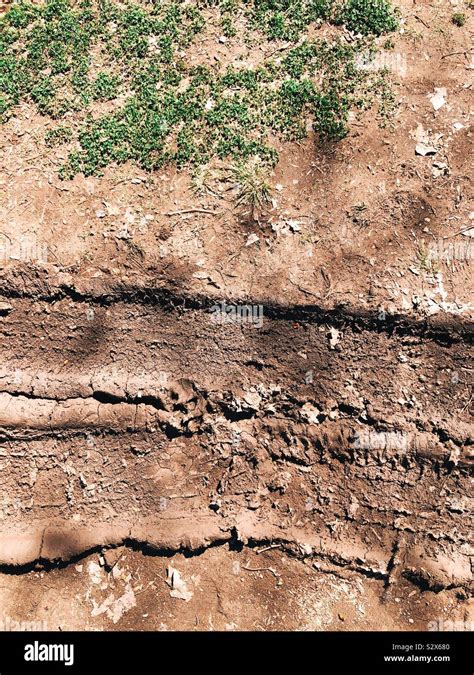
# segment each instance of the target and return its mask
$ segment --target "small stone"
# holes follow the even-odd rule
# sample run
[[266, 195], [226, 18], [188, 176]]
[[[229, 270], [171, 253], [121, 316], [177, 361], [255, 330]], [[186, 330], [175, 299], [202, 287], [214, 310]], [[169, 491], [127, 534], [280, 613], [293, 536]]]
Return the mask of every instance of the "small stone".
[[432, 175], [436, 178], [442, 175], [449, 175], [449, 167], [447, 163], [443, 162], [434, 162], [432, 168]]
[[329, 327], [329, 345], [331, 350], [335, 349], [335, 348], [338, 344], [341, 338], [341, 332], [337, 329], [333, 327]]
[[444, 88], [435, 88], [435, 93], [429, 96], [429, 97], [434, 110], [437, 111], [446, 104], [446, 98], [447, 90]]
[[250, 235], [249, 236], [246, 242], [246, 246], [249, 246], [259, 241], [259, 236], [254, 233]]
[[107, 571], [111, 571], [119, 561], [122, 556], [124, 552], [124, 547], [119, 547], [117, 548], [109, 549], [103, 552], [104, 565]]
[[297, 232], [301, 231], [301, 227], [298, 221], [290, 219], [286, 221], [286, 222], [292, 232]]
[[252, 510], [256, 510], [260, 508], [261, 505], [258, 497], [253, 497], [248, 503], [248, 508]]
[[415, 152], [417, 155], [424, 156], [434, 155], [437, 153], [437, 149], [433, 146], [427, 145], [423, 143], [418, 143], [415, 148]]

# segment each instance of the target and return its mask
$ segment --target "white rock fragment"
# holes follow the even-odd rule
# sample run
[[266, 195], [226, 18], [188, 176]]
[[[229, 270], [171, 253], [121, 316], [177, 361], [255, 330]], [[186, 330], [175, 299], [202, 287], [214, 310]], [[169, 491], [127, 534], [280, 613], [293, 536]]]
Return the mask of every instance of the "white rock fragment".
[[243, 399], [248, 406], [254, 410], [258, 410], [260, 406], [262, 399], [260, 395], [255, 391], [250, 391], [244, 395]]
[[448, 175], [449, 173], [449, 167], [447, 163], [438, 161], [435, 161], [432, 166], [432, 175], [436, 178], [442, 175]]
[[310, 403], [308, 402], [303, 405], [301, 410], [301, 414], [304, 419], [311, 424], [319, 424], [319, 421], [318, 417], [321, 413], [321, 411]]
[[102, 570], [99, 564], [92, 561], [89, 561], [87, 565], [87, 571], [89, 575], [91, 582], [97, 585], [101, 584], [102, 580]]
[[129, 611], [136, 606], [136, 598], [133, 590], [130, 585], [127, 585], [124, 594], [113, 603], [108, 613], [114, 624], [116, 624], [122, 617], [125, 613]]
[[179, 571], [171, 566], [167, 567], [167, 584], [171, 587], [170, 596], [174, 598], [185, 600], [187, 602], [189, 602], [193, 596], [193, 592], [188, 589], [186, 583], [183, 579]]
[[429, 99], [432, 105], [434, 110], [437, 111], [443, 107], [446, 103], [446, 99], [447, 91], [445, 88], [436, 88], [433, 94], [429, 95]]
[[440, 142], [443, 134], [431, 134], [423, 128], [423, 124], [419, 124], [414, 133], [411, 134], [416, 141], [415, 152], [418, 155], [424, 156], [436, 154], [439, 148]]
[[259, 236], [254, 233], [250, 235], [249, 236], [246, 242], [246, 246], [249, 246], [259, 241]]
[[124, 614], [136, 606], [136, 596], [129, 583], [125, 588], [125, 593], [120, 597], [117, 600], [113, 594], [112, 594], [107, 597], [102, 604], [98, 605], [93, 601], [94, 606], [91, 615], [93, 618], [105, 613], [113, 622], [115, 625], [121, 619]]
[[292, 232], [297, 232], [301, 231], [301, 227], [299, 222], [295, 220], [291, 219], [287, 219], [286, 222]]
[[112, 216], [112, 217], [121, 215], [120, 214], [120, 208], [115, 204], [111, 204], [103, 202], [106, 205], [108, 216]]
[[341, 332], [337, 329], [333, 327], [330, 327], [329, 332], [329, 343], [330, 349], [334, 349], [337, 345], [339, 342], [341, 338]]
[[417, 155], [424, 156], [434, 155], [437, 153], [437, 149], [433, 146], [431, 145], [427, 145], [423, 143], [418, 143], [415, 147], [415, 152]]

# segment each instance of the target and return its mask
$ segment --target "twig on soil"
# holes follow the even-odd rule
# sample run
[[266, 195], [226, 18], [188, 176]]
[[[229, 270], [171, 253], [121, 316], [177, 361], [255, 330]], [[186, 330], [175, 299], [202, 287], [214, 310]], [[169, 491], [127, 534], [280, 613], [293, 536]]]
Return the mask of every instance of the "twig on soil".
[[216, 213], [218, 212], [205, 209], [197, 208], [193, 208], [191, 209], [187, 209], [175, 211], [166, 212], [165, 215], [168, 216], [173, 216], [192, 213], [199, 213], [215, 215], [218, 214]]
[[332, 292], [332, 280], [330, 274], [326, 271], [324, 267], [321, 267], [321, 274], [327, 286], [325, 296], [324, 294], [324, 299], [328, 298], [328, 297]]
[[285, 51], [292, 47], [292, 43], [286, 43], [286, 44], [275, 49], [265, 55], [265, 58], [270, 58], [275, 54], [280, 52]]
[[281, 543], [277, 543], [279, 544], [275, 544], [269, 545], [261, 549], [256, 551], [257, 554], [260, 554], [269, 550], [281, 547]]
[[188, 499], [200, 496], [199, 493], [190, 493], [192, 494], [178, 495], [171, 495], [167, 498], [170, 499]]
[[245, 566], [241, 566], [241, 569], [243, 569], [247, 571], [256, 572], [260, 572], [267, 571], [273, 574], [274, 577], [278, 579], [280, 578], [280, 576], [273, 568], [269, 567], [256, 568], [252, 568]]
[[[463, 413], [470, 405], [473, 398], [473, 394], [472, 393], [468, 401], [462, 410]], [[468, 390], [469, 392], [469, 389]]]
[[130, 182], [133, 178], [131, 176], [126, 178], [125, 178], [118, 181], [113, 184], [110, 189], [114, 189], [120, 185]]
[[415, 14], [414, 17], [416, 19], [420, 22], [426, 27], [429, 29], [430, 27], [422, 18]]
[[141, 595], [154, 585], [154, 581], [150, 581], [144, 588], [138, 590], [134, 590], [135, 597], [136, 596]]
[[442, 238], [445, 239], [446, 239], [454, 237], [464, 233], [474, 228], [473, 227], [471, 224], [471, 226], [464, 228], [450, 235], [447, 235]]
[[441, 56], [442, 59], [452, 56], [459, 55], [467, 55], [468, 51], [473, 51], [471, 50], [463, 50], [465, 51], [452, 52]]
[[61, 187], [60, 187], [55, 184], [51, 182], [50, 185], [56, 189], [56, 190], [65, 192], [69, 192], [70, 190], [69, 188]]

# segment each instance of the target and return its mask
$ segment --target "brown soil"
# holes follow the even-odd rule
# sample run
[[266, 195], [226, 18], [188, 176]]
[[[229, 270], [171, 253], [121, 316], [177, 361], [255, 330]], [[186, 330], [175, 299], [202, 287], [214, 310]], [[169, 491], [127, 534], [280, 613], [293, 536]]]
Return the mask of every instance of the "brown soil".
[[[407, 66], [396, 87], [399, 110], [392, 126], [382, 130], [369, 113], [354, 123], [350, 136], [332, 149], [320, 147], [314, 138], [285, 147], [273, 180], [277, 188], [274, 209], [258, 220], [245, 220], [224, 193], [197, 198], [185, 173], [145, 174], [132, 165], [107, 170], [104, 177], [59, 182], [56, 171], [67, 151], [46, 150], [43, 138], [50, 122], [25, 105], [1, 130], [2, 243], [12, 245], [0, 271], [0, 471], [0, 605], [12, 621], [45, 621], [48, 629], [207, 630], [427, 630], [442, 620], [471, 625], [472, 500], [469, 492], [472, 463], [472, 257], [427, 265], [422, 252], [442, 242], [470, 242], [463, 232], [472, 223], [470, 98], [472, 94], [472, 15], [462, 30], [451, 24], [452, 5], [401, 3], [406, 28], [394, 41]], [[222, 301], [263, 306], [263, 325], [215, 324], [211, 306]], [[417, 125], [442, 135], [436, 157], [415, 155]], [[436, 113], [429, 98], [436, 88], [446, 88], [446, 104]], [[447, 163], [448, 171], [438, 176], [433, 162]]]

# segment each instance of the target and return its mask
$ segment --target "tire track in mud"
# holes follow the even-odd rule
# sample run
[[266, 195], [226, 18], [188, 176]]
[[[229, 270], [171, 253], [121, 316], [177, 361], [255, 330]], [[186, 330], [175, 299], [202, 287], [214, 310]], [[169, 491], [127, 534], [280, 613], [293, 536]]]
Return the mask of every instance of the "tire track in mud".
[[381, 328], [379, 319], [350, 315], [351, 309], [322, 310], [265, 307], [263, 326], [214, 323], [208, 309], [215, 302], [209, 299], [195, 307], [159, 292], [160, 299], [119, 294], [75, 297], [63, 288], [58, 295], [10, 292], [0, 325], [0, 469], [3, 493], [0, 505], [0, 563], [6, 570], [63, 564], [96, 549], [124, 544], [161, 555], [179, 551], [199, 552], [212, 545], [279, 542], [288, 553], [317, 559], [319, 565], [342, 566], [391, 582], [400, 573], [434, 590], [469, 585], [471, 564], [469, 476], [472, 463], [470, 324], [457, 321], [442, 329], [401, 317]]
[[337, 304], [326, 302], [289, 305], [279, 303], [268, 297], [244, 297], [228, 298], [198, 294], [190, 295], [167, 280], [157, 285], [155, 278], [148, 284], [135, 285], [125, 282], [115, 284], [99, 279], [83, 280], [81, 284], [73, 283], [69, 274], [61, 273], [52, 278], [41, 267], [32, 272], [30, 268], [23, 270], [0, 271], [0, 295], [7, 299], [26, 299], [52, 303], [65, 299], [93, 306], [106, 307], [119, 303], [160, 308], [166, 311], [199, 311], [208, 312], [218, 301], [243, 306], [263, 306], [266, 318], [272, 320], [324, 325], [393, 334], [418, 336], [432, 339], [446, 345], [460, 340], [472, 345], [474, 333], [474, 322], [471, 317], [440, 311], [431, 315], [401, 312], [393, 314], [385, 311], [383, 307], [369, 308], [362, 304], [358, 306], [344, 302]]

